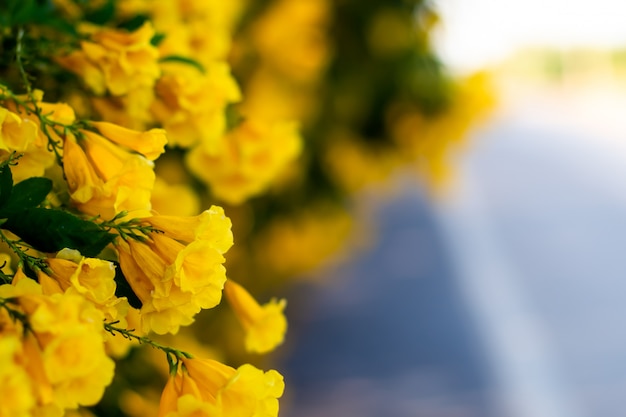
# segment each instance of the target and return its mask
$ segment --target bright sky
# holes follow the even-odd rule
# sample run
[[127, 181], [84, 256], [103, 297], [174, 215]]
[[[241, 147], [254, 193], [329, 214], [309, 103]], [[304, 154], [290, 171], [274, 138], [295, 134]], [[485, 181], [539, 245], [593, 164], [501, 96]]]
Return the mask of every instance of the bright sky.
[[435, 0], [436, 5], [443, 18], [443, 26], [437, 45], [437, 49], [442, 57], [450, 66], [459, 70], [470, 70], [483, 67], [487, 64], [503, 58], [520, 47], [527, 46], [545, 45], [557, 47], [586, 46], [608, 47], [613, 46], [626, 46], [626, 0]]

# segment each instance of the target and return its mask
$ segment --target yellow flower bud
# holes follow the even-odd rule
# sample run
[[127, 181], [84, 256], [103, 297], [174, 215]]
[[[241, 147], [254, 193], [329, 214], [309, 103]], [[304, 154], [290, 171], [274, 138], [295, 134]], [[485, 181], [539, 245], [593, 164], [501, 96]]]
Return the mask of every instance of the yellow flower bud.
[[265, 353], [270, 351], [283, 342], [287, 326], [287, 322], [283, 312], [286, 305], [286, 299], [277, 300], [273, 299], [268, 303], [262, 306], [240, 285], [229, 279], [226, 283], [224, 289], [225, 295], [237, 317], [246, 332], [245, 345], [247, 350], [251, 352], [261, 353]]

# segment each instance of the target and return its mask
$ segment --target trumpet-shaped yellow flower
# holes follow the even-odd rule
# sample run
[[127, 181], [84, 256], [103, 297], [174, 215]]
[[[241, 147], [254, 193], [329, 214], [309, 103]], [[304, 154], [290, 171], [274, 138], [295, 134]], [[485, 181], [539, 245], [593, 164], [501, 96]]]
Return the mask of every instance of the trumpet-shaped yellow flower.
[[116, 96], [123, 95], [134, 89], [153, 86], [160, 73], [158, 62], [159, 55], [157, 49], [150, 43], [155, 33], [151, 24], [147, 22], [141, 27], [132, 33], [117, 29], [103, 28], [92, 33], [90, 41], [82, 41], [80, 49], [57, 59], [64, 67], [80, 76], [88, 87], [98, 95], [102, 95], [107, 91]]
[[187, 162], [190, 169], [196, 176], [210, 185], [213, 193], [219, 198], [232, 204], [238, 204], [250, 197], [258, 194], [265, 190], [285, 168], [292, 161], [299, 155], [302, 147], [302, 141], [297, 131], [296, 123], [285, 122], [268, 124], [260, 121], [246, 121], [228, 133], [217, 150], [210, 146], [199, 146], [193, 149], [188, 155]]
[[164, 148], [167, 143], [167, 137], [164, 129], [151, 129], [145, 132], [141, 132], [123, 127], [109, 122], [90, 122], [100, 133], [100, 134], [112, 142], [139, 153], [143, 155], [150, 160], [155, 160], [164, 152]]
[[162, 394], [159, 413], [159, 417], [205, 416], [209, 417], [220, 416], [273, 417], [278, 415], [279, 406], [278, 399], [282, 396], [284, 389], [283, 377], [275, 370], [264, 372], [247, 363], [236, 369], [228, 366], [214, 360], [204, 359], [183, 359], [184, 369], [171, 376]]
[[280, 0], [274, 2], [252, 28], [252, 40], [265, 65], [270, 66], [284, 76], [299, 82], [309, 83], [319, 76], [329, 61], [330, 55], [330, 48], [327, 34], [331, 16], [331, 7], [328, 0], [301, 0], [296, 2], [288, 0]]
[[19, 115], [5, 108], [0, 107], [0, 149], [9, 152], [16, 151], [23, 152], [36, 140], [38, 131], [37, 125], [30, 120], [26, 119], [22, 119]]
[[261, 353], [266, 353], [272, 350], [283, 342], [287, 326], [287, 322], [283, 312], [286, 305], [286, 299], [277, 300], [273, 299], [268, 303], [262, 306], [240, 285], [229, 279], [226, 283], [224, 289], [225, 295], [237, 317], [246, 332], [245, 344], [246, 348], [249, 352]]
[[224, 62], [214, 62], [207, 66], [204, 73], [188, 64], [174, 63], [163, 63], [163, 75], [156, 84], [156, 99], [152, 106], [152, 113], [155, 119], [166, 129], [170, 146], [188, 147], [202, 141], [213, 147], [218, 143], [226, 128], [225, 108], [228, 104], [240, 101], [241, 95], [238, 85], [231, 75], [229, 66]]
[[114, 280], [115, 274], [115, 265], [111, 262], [95, 258], [84, 258], [78, 253], [74, 256], [73, 250], [64, 249], [58, 253], [56, 258], [45, 259], [51, 271], [49, 275], [39, 271], [38, 278], [44, 294], [67, 293], [80, 295], [90, 301], [100, 310], [104, 313], [106, 320], [110, 322], [119, 321], [120, 326], [126, 326], [125, 318], [130, 307], [126, 298], [119, 298], [115, 296], [116, 284]]
[[176, 333], [181, 325], [188, 325], [193, 322], [193, 318], [201, 309], [212, 308], [220, 302], [223, 285], [226, 280], [223, 254], [232, 246], [232, 233], [230, 229], [230, 220], [225, 216], [221, 208], [213, 207], [200, 215], [187, 218], [181, 218], [173, 216], [154, 216], [142, 219], [142, 223], [156, 228], [160, 232], [151, 234], [145, 242], [132, 241], [118, 242], [117, 247], [120, 266], [134, 292], [142, 302], [141, 314], [143, 331], [147, 332], [151, 330], [159, 334]]
[[128, 211], [135, 215], [145, 214], [150, 208], [150, 197], [155, 178], [153, 167], [153, 163], [143, 156], [125, 150], [96, 133], [88, 131], [82, 131], [83, 138], [79, 143], [71, 134], [66, 138], [64, 149], [64, 170], [73, 204], [81, 211], [91, 215], [99, 215], [105, 218], [111, 218], [121, 211]]
[[0, 286], [0, 298], [15, 298], [17, 308], [28, 317], [29, 328], [34, 337], [32, 346], [25, 344], [30, 350], [26, 357], [37, 362], [29, 364], [29, 374], [38, 376], [34, 380], [41, 380], [43, 385], [49, 385], [50, 391], [47, 395], [40, 391], [38, 406], [49, 410], [75, 408], [81, 405], [93, 405], [99, 401], [106, 387], [113, 379], [114, 362], [105, 354], [102, 323], [105, 317], [91, 302], [76, 294], [63, 294], [43, 295], [41, 285], [21, 274], [16, 276], [12, 285], [7, 284]]
[[226, 252], [233, 244], [233, 235], [231, 230], [232, 224], [230, 220], [225, 214], [223, 208], [218, 206], [213, 206], [196, 216], [173, 216], [161, 215], [153, 216], [142, 219], [143, 223], [147, 224], [164, 233], [164, 235], [176, 240], [184, 242], [190, 242], [196, 240], [200, 240], [209, 241], [222, 254]]
[[[0, 123], [2, 127], [0, 134], [0, 155], [16, 151], [23, 154], [19, 164], [12, 168], [13, 177], [15, 182], [34, 176], [42, 176], [45, 170], [54, 163], [55, 156], [48, 148], [49, 140], [42, 130], [39, 119], [34, 112], [28, 110], [21, 106], [17, 106], [12, 100], [7, 100], [4, 104], [6, 109], [0, 107], [0, 119], [5, 118]], [[71, 125], [75, 120], [75, 114], [71, 107], [63, 103], [46, 103], [41, 101], [43, 95], [41, 91], [35, 90], [32, 95], [41, 113], [51, 122], [58, 123], [61, 131], [64, 125]], [[48, 127], [46, 131], [54, 141], [61, 145], [63, 139], [57, 132], [55, 128]], [[19, 99], [27, 101], [26, 97], [18, 95]]]
[[[31, 417], [31, 411], [36, 405], [36, 398], [34, 393], [30, 376], [25, 368], [20, 362], [23, 362], [24, 354], [19, 334], [8, 334], [4, 331], [0, 331], [0, 384], [3, 399], [0, 403], [0, 417]], [[12, 320], [4, 316], [3, 311], [0, 311], [0, 326]]]

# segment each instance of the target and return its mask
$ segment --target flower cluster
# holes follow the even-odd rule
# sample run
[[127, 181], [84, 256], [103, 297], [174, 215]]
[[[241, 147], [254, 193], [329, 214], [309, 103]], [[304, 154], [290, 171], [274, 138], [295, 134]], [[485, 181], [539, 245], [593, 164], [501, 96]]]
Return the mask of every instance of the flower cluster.
[[[315, 267], [341, 249], [353, 223], [346, 209], [349, 196], [358, 188], [388, 175], [396, 166], [412, 164], [435, 184], [447, 171], [446, 154], [478, 112], [488, 106], [481, 77], [457, 84], [442, 69], [427, 40], [436, 15], [427, 2], [370, 0], [367, 7], [356, 1], [304, 0], [269, 0], [261, 2], [202, 0], [6, 0], [0, 3], [0, 314], [0, 390], [7, 400], [0, 402], [0, 416], [58, 416], [89, 406], [97, 415], [222, 416], [276, 417], [284, 385], [279, 372], [261, 370], [245, 362], [274, 350], [286, 338], [285, 300], [270, 297], [277, 284]], [[165, 354], [170, 376], [162, 375], [160, 410], [151, 413], [108, 396], [149, 400], [153, 395], [147, 387], [159, 377], [159, 364], [152, 364], [142, 387], [134, 387], [126, 367], [139, 370], [149, 361], [127, 353], [139, 344], [148, 345]], [[161, 342], [173, 334], [176, 345], [193, 338], [192, 350], [203, 352], [199, 358]], [[258, 303], [252, 294], [268, 295], [269, 303]], [[213, 330], [194, 333], [190, 325]]]
[[[0, 8], [1, 33], [0, 106], [0, 316], [0, 417], [61, 416], [70, 410], [97, 405], [114, 379], [116, 361], [123, 361], [131, 346], [144, 343], [165, 353], [171, 376], [165, 385], [159, 415], [276, 416], [284, 385], [278, 371], [265, 372], [247, 363], [235, 369], [214, 359], [196, 359], [189, 353], [158, 343], [152, 335], [176, 334], [194, 322], [199, 312], [219, 306], [225, 288], [237, 288], [227, 294], [248, 335], [244, 344], [250, 352], [267, 353], [282, 343], [287, 326], [283, 311], [285, 300], [271, 301], [271, 319], [242, 286], [226, 279], [225, 256], [233, 244], [232, 223], [222, 207], [211, 204], [204, 210], [172, 210], [153, 203], [156, 188], [169, 189], [155, 171], [155, 162], [169, 150], [181, 149], [210, 160], [202, 169], [195, 163], [194, 172], [214, 188], [216, 195], [234, 195], [239, 201], [264, 192], [286, 166], [299, 155], [301, 139], [293, 121], [281, 120], [267, 128], [245, 128], [250, 122], [234, 124], [231, 106], [243, 97], [226, 60], [231, 26], [225, 21], [215, 21], [216, 3], [207, 8], [202, 1], [134, 2], [71, 2], [56, 0], [40, 11], [29, 2], [10, 1]], [[207, 29], [215, 38], [205, 39]], [[233, 151], [246, 157], [233, 158]]]

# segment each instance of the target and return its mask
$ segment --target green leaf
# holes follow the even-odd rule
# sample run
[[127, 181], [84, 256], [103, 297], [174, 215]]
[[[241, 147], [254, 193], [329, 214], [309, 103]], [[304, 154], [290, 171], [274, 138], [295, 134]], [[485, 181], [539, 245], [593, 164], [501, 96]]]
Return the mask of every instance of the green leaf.
[[158, 47], [166, 37], [167, 36], [163, 33], [157, 33], [151, 38], [150, 42], [152, 46]]
[[0, 207], [4, 206], [10, 198], [12, 192], [13, 184], [12, 174], [9, 165], [5, 165], [0, 168]]
[[8, 200], [4, 204], [0, 205], [0, 218], [10, 217], [14, 214], [24, 209], [35, 207], [42, 203], [52, 188], [52, 180], [41, 177], [33, 177], [22, 181], [14, 186]]
[[114, 279], [116, 283], [116, 289], [115, 294], [118, 298], [122, 297], [126, 297], [131, 307], [139, 309], [143, 306], [141, 301], [134, 292], [131, 287], [117, 262], [114, 262], [116, 266]]
[[159, 62], [176, 62], [190, 65], [198, 69], [201, 73], [205, 73], [205, 68], [199, 62], [195, 60], [190, 58], [177, 55], [169, 55], [160, 59]]
[[107, 0], [102, 7], [90, 11], [85, 15], [84, 19], [89, 22], [99, 25], [104, 25], [111, 21], [115, 16], [115, 2], [112, 0]]
[[78, 250], [83, 255], [89, 257], [95, 257], [110, 243], [114, 241], [117, 236], [103, 230], [94, 223], [89, 221], [83, 220], [67, 212], [59, 210], [33, 207], [35, 208], [27, 208], [12, 215], [1, 227], [14, 233], [27, 243], [37, 250], [50, 253], [66, 248]]
[[140, 28], [145, 22], [150, 20], [150, 16], [143, 14], [139, 14], [131, 17], [130, 19], [120, 22], [116, 27], [127, 30], [131, 32], [136, 30]]

